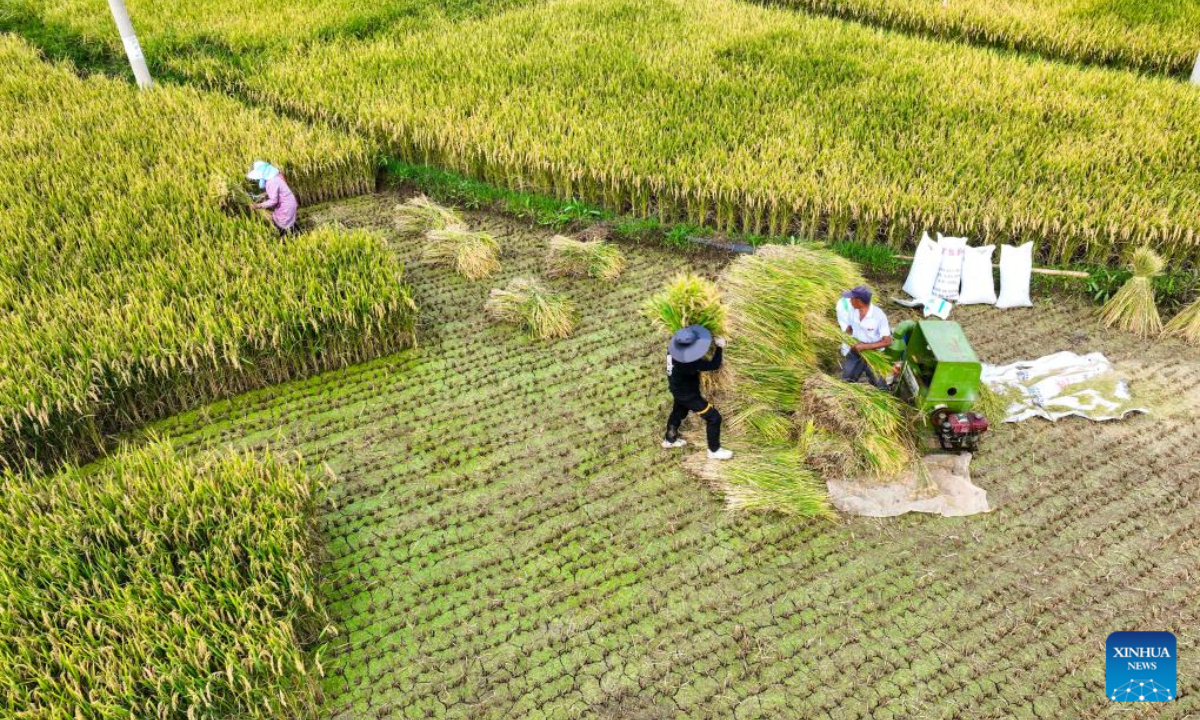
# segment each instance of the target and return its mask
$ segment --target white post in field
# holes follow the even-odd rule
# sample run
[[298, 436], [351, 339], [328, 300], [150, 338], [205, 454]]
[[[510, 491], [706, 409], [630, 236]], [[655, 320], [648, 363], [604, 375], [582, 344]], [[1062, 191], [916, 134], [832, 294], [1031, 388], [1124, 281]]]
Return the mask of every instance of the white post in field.
[[148, 69], [144, 56], [127, 11], [123, 0], [107, 0], [117, 26], [130, 64], [139, 88], [145, 89], [153, 86], [153, 82]]

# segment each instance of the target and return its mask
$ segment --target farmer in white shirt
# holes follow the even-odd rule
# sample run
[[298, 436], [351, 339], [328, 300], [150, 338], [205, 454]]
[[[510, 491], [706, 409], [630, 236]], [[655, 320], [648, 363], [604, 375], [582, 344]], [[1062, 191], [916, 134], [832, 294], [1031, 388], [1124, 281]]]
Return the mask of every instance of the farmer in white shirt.
[[[883, 311], [871, 303], [872, 293], [868, 287], [860, 285], [844, 293], [844, 297], [848, 297], [851, 308], [848, 324], [842, 328], [858, 342], [850, 348], [843, 359], [842, 380], [848, 382], [857, 382], [864, 373], [872, 384], [881, 389], [887, 389], [887, 384], [884, 378], [876, 378], [861, 355], [862, 351], [887, 348], [892, 343], [890, 323]], [[839, 316], [839, 323], [845, 322]]]

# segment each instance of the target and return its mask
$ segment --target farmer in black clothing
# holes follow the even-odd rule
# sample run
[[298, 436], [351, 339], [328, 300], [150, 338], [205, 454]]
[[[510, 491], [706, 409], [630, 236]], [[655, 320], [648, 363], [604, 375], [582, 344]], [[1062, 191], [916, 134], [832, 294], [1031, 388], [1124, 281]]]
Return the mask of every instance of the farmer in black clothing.
[[686, 441], [679, 437], [679, 428], [689, 412], [695, 412], [705, 421], [707, 428], [708, 458], [725, 461], [733, 456], [732, 451], [722, 448], [720, 444], [721, 415], [700, 393], [700, 372], [717, 370], [722, 365], [722, 351], [725, 344], [725, 338], [716, 338], [714, 355], [709, 361], [703, 358], [713, 343], [712, 333], [702, 326], [694, 325], [682, 329], [675, 333], [670, 343], [667, 360], [667, 372], [670, 390], [674, 398], [674, 404], [668, 420], [666, 434], [662, 443], [663, 448], [677, 448], [685, 445]]

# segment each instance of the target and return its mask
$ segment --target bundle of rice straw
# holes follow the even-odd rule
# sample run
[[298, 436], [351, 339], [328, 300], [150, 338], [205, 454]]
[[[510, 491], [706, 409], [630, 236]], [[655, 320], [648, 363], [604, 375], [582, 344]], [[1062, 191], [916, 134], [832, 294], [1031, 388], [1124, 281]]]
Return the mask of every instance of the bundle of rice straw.
[[440, 230], [450, 227], [460, 227], [464, 225], [464, 221], [456, 212], [432, 202], [423, 194], [395, 206], [394, 211], [393, 224], [398, 233], [408, 239], [416, 239], [433, 230]]
[[1164, 333], [1178, 338], [1191, 345], [1200, 345], [1200, 299], [1199, 297], [1164, 325]]
[[676, 276], [661, 291], [647, 300], [644, 311], [647, 316], [669, 335], [685, 327], [693, 325], [701, 325], [717, 336], [725, 335], [727, 312], [720, 292], [715, 283], [698, 275], [689, 273]]
[[241, 183], [229, 179], [219, 174], [215, 174], [210, 177], [208, 192], [209, 201], [225, 212], [250, 215], [252, 211], [253, 198]]
[[1155, 302], [1153, 278], [1162, 271], [1164, 263], [1159, 255], [1147, 247], [1143, 247], [1134, 252], [1131, 265], [1133, 275], [1101, 309], [1100, 318], [1103, 325], [1129, 331], [1145, 339], [1162, 332], [1163, 327]]
[[820, 478], [844, 477], [892, 478], [918, 462], [915, 419], [909, 407], [891, 395], [866, 385], [843, 383], [832, 374], [840, 372], [840, 347], [845, 335], [837, 325], [834, 308], [842, 290], [863, 283], [855, 265], [822, 247], [770, 246], [733, 262], [720, 280], [728, 304], [728, 330], [737, 337], [736, 351], [729, 354], [733, 378], [728, 392], [733, 405], [730, 427], [757, 451], [745, 466], [735, 461], [706, 470], [716, 477], [731, 507], [771, 510], [824, 518], [831, 514]]
[[441, 229], [430, 230], [427, 234], [422, 256], [426, 259], [453, 267], [456, 272], [470, 280], [478, 280], [489, 276], [499, 270], [501, 266], [498, 258], [500, 249], [499, 243], [495, 237], [485, 232], [476, 232], [460, 226], [452, 226]]
[[485, 305], [485, 310], [490, 317], [498, 321], [522, 326], [531, 334], [543, 340], [568, 337], [574, 329], [575, 317], [573, 304], [565, 296], [552, 292], [538, 280], [531, 278], [515, 278], [504, 288], [493, 288]]
[[[725, 335], [727, 311], [722, 301], [720, 292], [715, 283], [698, 275], [689, 273], [676, 276], [658, 293], [647, 300], [642, 310], [655, 325], [670, 335], [685, 327], [699, 325], [709, 330], [715, 337]], [[728, 386], [729, 371], [724, 363], [719, 370], [701, 374], [701, 388], [706, 397], [713, 395]]]
[[549, 250], [546, 261], [548, 275], [555, 277], [565, 276], [598, 278], [608, 280], [614, 280], [622, 274], [626, 265], [626, 258], [615, 245], [604, 241], [581, 241], [557, 234], [549, 240]]
[[810, 441], [813, 432], [818, 431], [848, 442], [853, 452], [837, 468], [828, 470], [843, 477], [865, 474], [883, 478], [894, 477], [910, 465], [917, 453], [915, 438], [912, 433], [912, 421], [908, 407], [894, 396], [866, 384], [844, 382], [822, 373], [813, 373], [805, 380], [803, 405], [796, 417], [805, 419]]

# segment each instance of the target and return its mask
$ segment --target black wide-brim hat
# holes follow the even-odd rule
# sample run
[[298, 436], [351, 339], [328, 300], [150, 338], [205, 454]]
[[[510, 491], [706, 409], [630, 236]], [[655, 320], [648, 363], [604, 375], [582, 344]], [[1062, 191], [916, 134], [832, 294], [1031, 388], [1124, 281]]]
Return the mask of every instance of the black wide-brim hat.
[[706, 328], [699, 325], [692, 325], [676, 332], [670, 341], [669, 354], [675, 361], [685, 363], [697, 361], [705, 356], [712, 344], [712, 333]]

